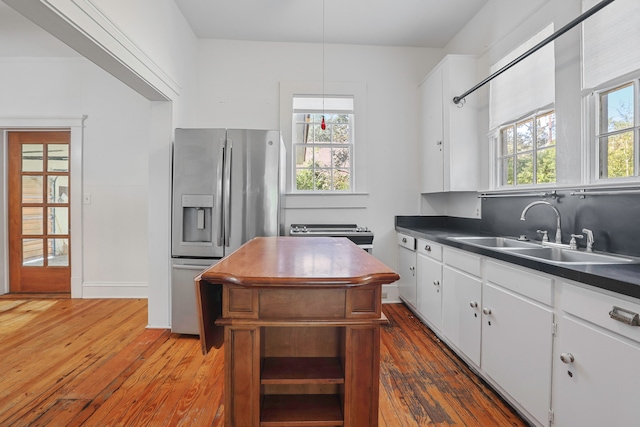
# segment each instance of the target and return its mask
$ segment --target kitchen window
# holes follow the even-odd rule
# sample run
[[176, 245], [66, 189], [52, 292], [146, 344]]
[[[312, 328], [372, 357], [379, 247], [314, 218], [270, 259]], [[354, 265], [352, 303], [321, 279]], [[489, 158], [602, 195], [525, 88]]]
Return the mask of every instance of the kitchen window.
[[556, 182], [556, 148], [555, 111], [549, 111], [525, 119], [500, 128], [499, 135], [499, 146], [497, 163], [499, 172], [499, 182], [501, 186], [533, 185], [538, 184], [550, 184]]
[[[518, 186], [547, 185], [556, 183], [556, 121], [554, 108], [555, 96], [555, 43], [549, 43], [490, 83], [490, 126], [493, 143], [493, 187], [500, 188]], [[549, 36], [553, 33], [553, 25], [550, 24], [497, 62], [491, 68], [491, 72], [497, 71]]]
[[354, 131], [353, 97], [339, 96], [329, 97], [300, 95], [293, 98], [292, 139], [294, 162], [295, 192], [352, 192]]
[[596, 96], [597, 111], [595, 140], [597, 145], [598, 167], [598, 179], [633, 177], [638, 175], [638, 129], [636, 117], [637, 104], [637, 80], [609, 90], [600, 91]]

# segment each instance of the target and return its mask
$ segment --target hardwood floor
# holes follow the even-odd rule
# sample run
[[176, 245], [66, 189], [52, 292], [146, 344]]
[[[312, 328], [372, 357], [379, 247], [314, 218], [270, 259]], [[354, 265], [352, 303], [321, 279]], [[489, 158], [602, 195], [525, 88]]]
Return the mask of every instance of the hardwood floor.
[[[0, 426], [223, 426], [223, 349], [202, 356], [198, 338], [173, 334], [165, 330], [147, 329], [147, 300], [126, 300], [22, 299], [14, 297], [0, 297]], [[382, 330], [380, 406], [379, 418], [381, 427], [439, 426], [527, 426], [525, 422], [489, 388], [480, 380], [400, 303], [382, 306], [390, 321]]]

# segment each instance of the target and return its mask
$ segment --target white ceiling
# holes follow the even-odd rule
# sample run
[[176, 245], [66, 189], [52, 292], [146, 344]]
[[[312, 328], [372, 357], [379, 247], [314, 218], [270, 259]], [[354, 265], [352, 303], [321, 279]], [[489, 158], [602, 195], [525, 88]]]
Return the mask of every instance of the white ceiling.
[[[442, 48], [489, 0], [324, 0], [324, 41], [328, 43], [426, 47]], [[286, 42], [304, 42], [321, 43], [323, 39], [323, 0], [174, 0], [199, 38]], [[60, 57], [79, 56], [76, 52], [2, 2], [0, 0], [0, 57]]]
[[323, 41], [323, 2], [324, 6], [324, 30], [326, 43], [424, 47], [443, 48], [489, 0], [174, 0], [198, 37], [203, 38], [284, 42], [306, 42], [319, 43]]

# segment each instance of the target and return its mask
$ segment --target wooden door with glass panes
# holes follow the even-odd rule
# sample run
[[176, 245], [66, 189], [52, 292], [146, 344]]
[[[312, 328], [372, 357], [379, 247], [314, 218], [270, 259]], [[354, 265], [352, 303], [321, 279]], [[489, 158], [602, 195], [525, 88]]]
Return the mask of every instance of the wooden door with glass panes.
[[17, 293], [70, 293], [70, 219], [69, 188], [70, 181], [69, 158], [70, 131], [9, 131], [8, 136], [8, 194], [9, 240], [9, 265], [10, 291]]

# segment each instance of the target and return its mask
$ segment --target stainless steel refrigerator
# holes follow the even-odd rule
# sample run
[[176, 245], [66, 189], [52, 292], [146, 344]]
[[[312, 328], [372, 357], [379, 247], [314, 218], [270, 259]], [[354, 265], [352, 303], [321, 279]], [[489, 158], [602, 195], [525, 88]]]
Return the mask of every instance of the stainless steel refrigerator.
[[173, 150], [172, 237], [172, 269], [171, 292], [172, 333], [199, 334], [195, 298], [194, 277], [254, 237], [283, 235], [284, 228], [281, 201], [284, 189], [284, 148], [280, 132], [268, 130], [209, 129], [176, 129]]

